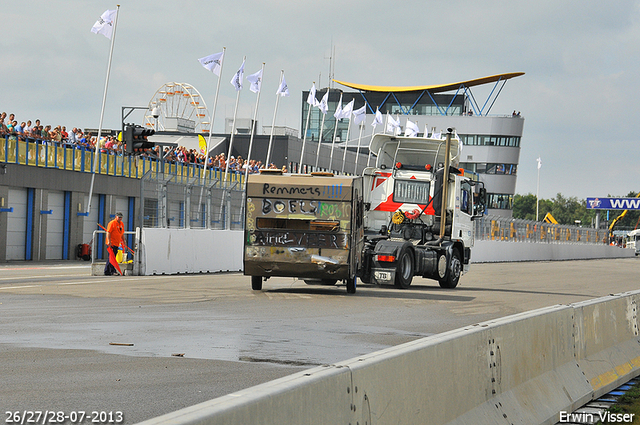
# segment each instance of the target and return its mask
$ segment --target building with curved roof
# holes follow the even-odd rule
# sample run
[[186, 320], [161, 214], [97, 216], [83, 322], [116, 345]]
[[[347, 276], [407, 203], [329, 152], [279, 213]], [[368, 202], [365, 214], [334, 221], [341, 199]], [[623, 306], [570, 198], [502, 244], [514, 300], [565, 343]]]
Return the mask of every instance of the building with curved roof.
[[[465, 170], [478, 174], [478, 179], [484, 183], [488, 193], [488, 213], [508, 217], [512, 216], [513, 197], [515, 192], [521, 140], [524, 126], [524, 118], [515, 112], [491, 114], [492, 107], [508, 80], [525, 74], [521, 72], [501, 74], [448, 84], [400, 87], [359, 84], [333, 80], [351, 91], [331, 88], [319, 89], [316, 95], [319, 100], [329, 89], [329, 111], [324, 118], [318, 108], [312, 108], [308, 127], [306, 122], [309, 105], [306, 101], [309, 91], [303, 92], [302, 103], [302, 136], [306, 130], [307, 140], [317, 140], [322, 127], [322, 142], [332, 142], [334, 133], [338, 142], [347, 141], [348, 148], [353, 150], [359, 137], [364, 138], [363, 146], [367, 146], [372, 134], [371, 124], [377, 109], [382, 113], [385, 122], [376, 128], [376, 132], [385, 132], [387, 116], [400, 120], [402, 135], [408, 119], [416, 124], [422, 131], [419, 135], [454, 128], [464, 145], [459, 161]], [[366, 106], [367, 119], [358, 126], [352, 125], [349, 129], [349, 121], [344, 119], [337, 122], [332, 115], [341, 99], [343, 106], [354, 99], [354, 110]], [[472, 89], [478, 86], [490, 87], [490, 94], [479, 102]]]

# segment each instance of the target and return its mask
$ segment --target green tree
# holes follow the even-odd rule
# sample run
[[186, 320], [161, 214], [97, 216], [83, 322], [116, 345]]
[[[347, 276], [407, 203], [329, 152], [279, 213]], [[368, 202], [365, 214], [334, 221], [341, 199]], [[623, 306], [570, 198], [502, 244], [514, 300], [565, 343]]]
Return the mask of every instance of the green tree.
[[513, 214], [514, 218], [518, 218], [530, 220], [535, 220], [536, 206], [536, 196], [530, 193], [526, 195], [515, 194], [514, 198], [513, 207]]
[[[540, 199], [538, 203], [538, 220], [543, 220], [546, 214], [550, 212], [559, 224], [570, 225], [575, 225], [579, 219], [581, 226], [590, 227], [595, 221], [597, 211], [586, 207], [586, 200], [580, 200], [575, 197], [565, 197], [559, 192], [555, 198], [550, 200]], [[536, 196], [530, 193], [526, 195], [515, 194], [514, 198], [513, 209], [513, 217], [521, 219], [536, 220]], [[617, 230], [631, 230], [640, 226], [640, 211], [628, 211], [622, 219], [615, 226]], [[610, 222], [623, 212], [612, 211], [609, 215]], [[601, 223], [606, 223], [606, 213], [601, 212]], [[639, 194], [635, 192], [630, 192], [626, 197], [633, 198]]]

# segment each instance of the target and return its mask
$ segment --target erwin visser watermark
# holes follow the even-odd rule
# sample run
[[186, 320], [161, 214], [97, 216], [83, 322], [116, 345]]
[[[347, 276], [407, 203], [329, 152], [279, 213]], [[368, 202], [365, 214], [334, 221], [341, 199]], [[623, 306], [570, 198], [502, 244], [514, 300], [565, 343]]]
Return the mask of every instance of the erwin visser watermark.
[[561, 411], [559, 421], [561, 423], [596, 423], [596, 418], [605, 423], [631, 423], [635, 414], [625, 413], [626, 414], [619, 413], [615, 413], [604, 411], [597, 414], [582, 412], [573, 412], [573, 413]]

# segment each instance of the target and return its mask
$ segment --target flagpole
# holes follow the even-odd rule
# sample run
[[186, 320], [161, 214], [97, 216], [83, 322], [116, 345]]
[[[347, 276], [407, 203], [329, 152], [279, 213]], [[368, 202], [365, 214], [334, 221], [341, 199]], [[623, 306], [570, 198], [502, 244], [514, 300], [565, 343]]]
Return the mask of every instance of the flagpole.
[[343, 155], [343, 161], [342, 166], [341, 173], [344, 174], [344, 171], [346, 159], [346, 155], [349, 139], [350, 141], [350, 130], [352, 121], [352, 117], [350, 115], [347, 133], [347, 140], [345, 141], [345, 145]]
[[[225, 166], [223, 190], [222, 195], [220, 209], [220, 219], [222, 219], [222, 215], [227, 189], [228, 184], [227, 183], [228, 173], [233, 143], [236, 124], [237, 111], [239, 102], [239, 98], [241, 90], [238, 86], [236, 88], [237, 93], [232, 126], [232, 130], [230, 138], [228, 153]], [[243, 61], [243, 66], [246, 60], [246, 56], [244, 56]], [[241, 85], [243, 81], [239, 81], [237, 85]], [[226, 229], [226, 224], [222, 226]]]
[[98, 132], [93, 160], [92, 175], [87, 207], [86, 214], [88, 217], [90, 210], [93, 191], [99, 151], [99, 147], [102, 130], [104, 113], [109, 80], [112, 59], [112, 55], [114, 46], [119, 9], [120, 5], [117, 5], [116, 13], [111, 39], [110, 48], [107, 71], [105, 83], [100, 116]]
[[540, 171], [541, 165], [540, 158], [538, 158], [537, 182], [536, 199], [536, 221], [538, 221], [539, 215], [539, 185]]
[[[308, 113], [307, 115], [305, 128], [303, 138], [300, 160], [298, 168], [298, 173], [302, 173], [302, 166], [304, 151], [305, 146], [310, 116], [313, 105], [309, 104]], [[315, 86], [315, 82], [313, 82], [314, 87]]]
[[[335, 118], [335, 113], [334, 115], [335, 119], [334, 132], [332, 142], [330, 158], [329, 171], [333, 170], [332, 169], [332, 163], [334, 152], [335, 141], [337, 133], [338, 125], [340, 119], [336, 117]], [[341, 91], [340, 98], [338, 105], [342, 108], [342, 98], [343, 94]], [[337, 106], [336, 108], [336, 114], [338, 111]]]
[[222, 76], [222, 70], [226, 48], [227, 47], [223, 47], [222, 59], [220, 63], [220, 74], [218, 77], [212, 113], [209, 134], [206, 145], [206, 150], [202, 183], [203, 187], [207, 169], [210, 146], [213, 130], [214, 121], [215, 117], [217, 104], [219, 95], [220, 83]]
[[[387, 130], [388, 123], [389, 119], [389, 113], [387, 112], [385, 119], [385, 121], [383, 129], [383, 133], [386, 134]], [[377, 107], [376, 112], [378, 109]], [[375, 127], [374, 130], [375, 132]]]
[[[241, 89], [237, 89], [237, 93], [234, 111], [233, 121], [232, 125], [232, 129], [229, 146], [228, 153], [226, 160], [224, 177], [225, 185], [226, 187], [227, 181], [227, 176], [229, 168], [231, 154], [232, 152], [233, 142], [235, 133], [237, 113]], [[246, 61], [246, 55], [243, 59], [243, 65]]]
[[[247, 181], [248, 177], [249, 169], [249, 162], [251, 157], [252, 149], [253, 142], [255, 133], [255, 125], [257, 117], [257, 113], [259, 104], [261, 89], [257, 93], [257, 97], [255, 107], [253, 120], [251, 124], [251, 133], [247, 156], [246, 161], [245, 176], [243, 184], [243, 197], [241, 207], [241, 218], [245, 217], [244, 216], [244, 208], [246, 196]], [[262, 76], [265, 65], [263, 62], [260, 75]]]
[[[272, 121], [271, 132], [269, 140], [268, 150], [266, 160], [265, 167], [269, 169], [269, 162], [271, 153], [273, 136], [274, 134], [274, 129], [277, 111], [279, 102], [279, 98], [281, 97], [280, 93], [276, 93], [276, 102], [274, 110], [274, 113]], [[284, 70], [281, 70], [281, 76], [279, 85], [281, 85], [284, 77]]]
[[[375, 126], [374, 126], [371, 137], [369, 145], [369, 151], [367, 163], [367, 167], [369, 167], [371, 158], [372, 151], [371, 150], [371, 143], [375, 133]], [[386, 121], [386, 122], [383, 129], [383, 133], [386, 134], [386, 130], [388, 123], [389, 114], [387, 112]], [[376, 108], [376, 113], [374, 116], [374, 123], [379, 109], [379, 107]]]
[[[354, 174], [358, 175], [357, 170], [358, 162], [361, 144], [362, 133], [363, 131], [364, 126], [363, 124], [360, 128], [358, 142], [357, 147], [356, 160], [355, 165], [355, 169]], [[366, 119], [364, 123], [366, 124]]]
[[[323, 116], [319, 134], [317, 153], [315, 167], [317, 171], [319, 160], [320, 148], [322, 140], [322, 135], [324, 128], [324, 124], [326, 116], [326, 113], [323, 113]], [[328, 94], [327, 97], [327, 103], [329, 102], [328, 97], [329, 99]], [[329, 92], [329, 88], [327, 88], [327, 95]]]

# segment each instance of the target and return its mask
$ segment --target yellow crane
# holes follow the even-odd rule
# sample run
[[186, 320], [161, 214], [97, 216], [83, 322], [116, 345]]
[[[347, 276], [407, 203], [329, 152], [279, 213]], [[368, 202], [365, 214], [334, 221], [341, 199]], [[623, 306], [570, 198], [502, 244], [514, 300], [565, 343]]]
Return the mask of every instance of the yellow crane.
[[552, 216], [550, 212], [548, 212], [543, 219], [543, 221], [552, 224], [559, 224], [556, 219]]

